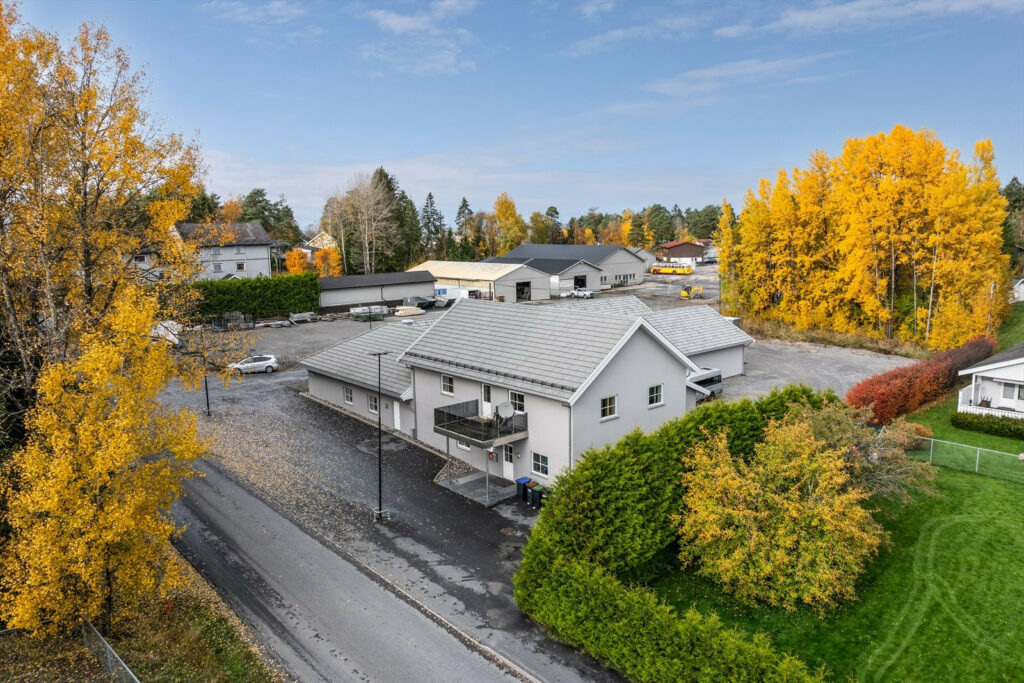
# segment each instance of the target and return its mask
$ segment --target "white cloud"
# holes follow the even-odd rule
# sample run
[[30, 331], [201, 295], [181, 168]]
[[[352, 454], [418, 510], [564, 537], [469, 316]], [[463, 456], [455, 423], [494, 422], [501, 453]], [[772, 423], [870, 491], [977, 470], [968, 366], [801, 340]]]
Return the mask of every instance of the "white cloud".
[[658, 19], [649, 23], [611, 30], [576, 41], [570, 44], [563, 50], [563, 54], [572, 57], [579, 57], [588, 56], [610, 50], [626, 42], [634, 40], [651, 40], [669, 38], [687, 33], [693, 29], [698, 22], [694, 17], [672, 17]]
[[594, 18], [601, 14], [612, 10], [615, 6], [615, 0], [584, 0], [579, 8], [582, 15], [589, 19]]
[[372, 9], [359, 12], [358, 16], [373, 22], [382, 32], [396, 37], [365, 44], [359, 48], [359, 54], [363, 59], [384, 64], [398, 71], [421, 75], [449, 73], [454, 73], [475, 68], [474, 61], [463, 54], [463, 46], [473, 41], [473, 36], [468, 30], [448, 25], [449, 20], [472, 11], [476, 5], [476, 0], [435, 0], [428, 7], [426, 11], [408, 14], [385, 9]]
[[660, 79], [649, 83], [644, 87], [648, 91], [675, 98], [702, 98], [708, 101], [731, 85], [757, 83], [762, 84], [777, 84], [781, 81], [787, 81], [792, 84], [803, 82], [811, 82], [817, 76], [792, 76], [794, 71], [839, 54], [834, 52], [803, 57], [768, 60], [764, 59], [745, 59], [721, 64], [711, 67], [686, 71], [670, 78]]
[[755, 28], [746, 23], [716, 29], [714, 34], [724, 37], [737, 37], [755, 30], [785, 32], [819, 32], [856, 27], [873, 26], [900, 20], [919, 18], [935, 18], [968, 14], [998, 13], [1003, 14], [1024, 12], [1024, 3], [1019, 0], [853, 0], [849, 2], [819, 2], [807, 7], [793, 7], [783, 10], [777, 19]]
[[301, 3], [284, 0], [273, 0], [261, 3], [257, 2], [245, 2], [237, 0], [215, 0], [200, 5], [200, 9], [210, 12], [218, 18], [244, 24], [282, 24], [290, 22], [306, 15], [308, 11]]

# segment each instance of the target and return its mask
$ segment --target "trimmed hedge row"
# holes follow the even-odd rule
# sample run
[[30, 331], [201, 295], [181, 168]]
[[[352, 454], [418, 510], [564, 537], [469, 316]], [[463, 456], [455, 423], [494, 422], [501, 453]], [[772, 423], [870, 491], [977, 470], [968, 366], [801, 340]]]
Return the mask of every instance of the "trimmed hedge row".
[[872, 376], [855, 385], [847, 394], [846, 402], [853, 407], [872, 407], [875, 424], [882, 425], [887, 424], [897, 417], [910, 413], [926, 403], [937, 398], [957, 382], [959, 371], [991, 356], [998, 347], [996, 340], [985, 337], [978, 337], [961, 346], [935, 355], [930, 358], [911, 365], [895, 369]]
[[280, 316], [298, 312], [319, 311], [319, 282], [315, 273], [299, 273], [279, 276], [222, 280], [204, 280], [192, 284], [201, 294], [200, 314], [205, 317], [218, 315], [235, 310], [258, 318]]
[[819, 407], [825, 399], [839, 400], [833, 393], [820, 394], [805, 386], [790, 386], [755, 401], [713, 402], [702, 405], [647, 435], [637, 430], [615, 444], [588, 452], [576, 468], [560, 475], [524, 550], [524, 560], [514, 578], [516, 602], [525, 613], [556, 630], [560, 636], [638, 681], [691, 680], [805, 680], [813, 678], [800, 661], [777, 654], [763, 637], [749, 638], [723, 627], [715, 617], [676, 614], [647, 589], [630, 587], [626, 583], [649, 579], [665, 566], [678, 567], [678, 547], [671, 515], [677, 512], [682, 500], [681, 457], [706, 435], [727, 428], [731, 451], [749, 457], [770, 419], [782, 418], [789, 403], [805, 401]]
[[950, 421], [954, 427], [1006, 437], [1024, 439], [1024, 419], [987, 415], [955, 412], [951, 414]]

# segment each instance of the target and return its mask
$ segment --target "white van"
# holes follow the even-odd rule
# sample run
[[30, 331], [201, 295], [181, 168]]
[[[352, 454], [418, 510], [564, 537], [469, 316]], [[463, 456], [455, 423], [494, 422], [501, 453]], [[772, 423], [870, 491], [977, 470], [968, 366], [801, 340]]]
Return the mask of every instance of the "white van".
[[698, 403], [707, 400], [716, 399], [721, 397], [724, 390], [724, 386], [722, 380], [721, 370], [710, 368], [702, 368], [700, 373], [693, 373], [688, 376], [688, 380], [710, 392], [707, 396], [701, 395], [698, 399]]

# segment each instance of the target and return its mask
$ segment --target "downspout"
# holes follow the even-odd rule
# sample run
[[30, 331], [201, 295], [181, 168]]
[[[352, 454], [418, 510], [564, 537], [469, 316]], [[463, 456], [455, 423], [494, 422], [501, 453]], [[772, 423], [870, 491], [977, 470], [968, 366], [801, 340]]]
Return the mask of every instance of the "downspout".
[[568, 404], [569, 414], [569, 454], [569, 470], [572, 471], [573, 467], [573, 430], [572, 407], [572, 403]]
[[415, 439], [420, 440], [420, 433], [418, 427], [418, 412], [417, 399], [416, 378], [415, 367], [412, 367], [412, 382], [413, 392], [412, 403], [414, 419], [413, 430]]

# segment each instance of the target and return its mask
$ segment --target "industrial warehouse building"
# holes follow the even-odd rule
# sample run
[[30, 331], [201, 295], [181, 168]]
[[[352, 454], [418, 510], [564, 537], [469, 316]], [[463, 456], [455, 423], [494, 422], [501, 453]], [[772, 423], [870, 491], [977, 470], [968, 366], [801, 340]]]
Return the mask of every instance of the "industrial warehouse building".
[[615, 286], [642, 284], [647, 267], [643, 257], [620, 245], [571, 245], [526, 243], [510, 251], [501, 257], [489, 260], [509, 262], [519, 262], [534, 266], [535, 261], [561, 261], [567, 266], [583, 261], [600, 269], [595, 287], [588, 278], [588, 288], [593, 290], [608, 289]]
[[434, 294], [434, 277], [428, 270], [414, 272], [382, 273], [320, 278], [320, 309], [324, 312], [346, 311], [351, 307], [371, 304], [376, 305], [398, 305], [406, 298], [429, 296]]
[[606, 273], [599, 267], [584, 260], [560, 259], [546, 259], [503, 256], [484, 259], [484, 263], [500, 263], [525, 265], [548, 274], [550, 278], [550, 286], [553, 296], [578, 288], [597, 290], [602, 288], [601, 279]]
[[422, 263], [406, 272], [411, 273], [427, 271], [437, 279], [434, 288], [437, 295], [452, 298], [469, 298], [513, 302], [545, 300], [552, 296], [551, 280], [548, 274], [529, 266], [516, 263], [464, 262], [460, 261], [432, 261]]

